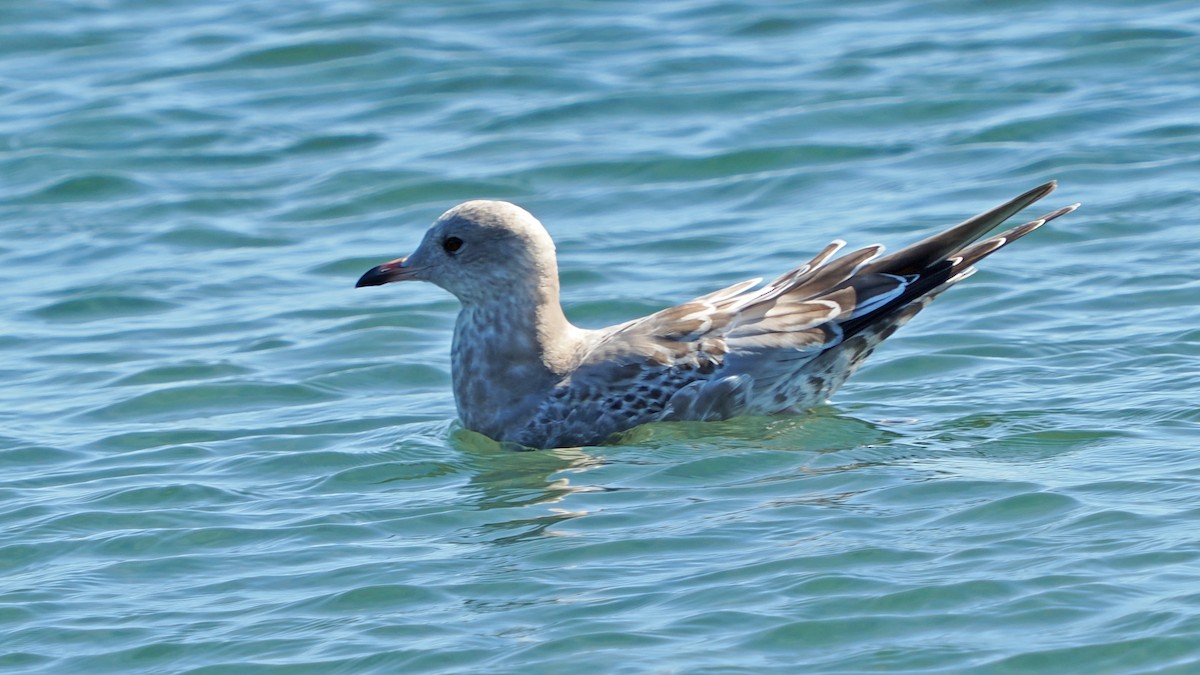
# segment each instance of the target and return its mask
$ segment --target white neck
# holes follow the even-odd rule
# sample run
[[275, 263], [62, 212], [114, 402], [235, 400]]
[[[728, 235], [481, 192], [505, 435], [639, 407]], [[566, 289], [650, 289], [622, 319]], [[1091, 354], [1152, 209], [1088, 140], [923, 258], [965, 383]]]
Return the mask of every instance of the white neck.
[[[455, 395], [460, 417], [466, 426], [497, 439], [502, 430], [515, 428], [528, 419], [557, 383], [578, 364], [586, 332], [572, 325], [566, 318], [558, 301], [558, 285], [555, 277], [552, 283], [537, 284], [532, 293], [513, 293], [527, 297], [480, 303], [464, 303], [456, 323], [452, 353], [452, 371]], [[514, 397], [515, 390], [522, 391], [522, 396]]]

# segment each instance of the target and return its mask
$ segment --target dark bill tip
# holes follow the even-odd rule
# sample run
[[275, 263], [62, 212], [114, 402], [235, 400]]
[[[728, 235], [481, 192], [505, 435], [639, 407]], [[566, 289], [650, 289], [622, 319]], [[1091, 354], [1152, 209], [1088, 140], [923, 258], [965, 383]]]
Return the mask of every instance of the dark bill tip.
[[392, 280], [394, 274], [393, 270], [386, 265], [380, 265], [369, 270], [360, 277], [354, 287], [359, 288], [369, 286], [377, 286], [385, 284]]
[[358, 279], [355, 287], [376, 286], [398, 281], [413, 279], [414, 270], [406, 264], [408, 258], [398, 258], [370, 269]]

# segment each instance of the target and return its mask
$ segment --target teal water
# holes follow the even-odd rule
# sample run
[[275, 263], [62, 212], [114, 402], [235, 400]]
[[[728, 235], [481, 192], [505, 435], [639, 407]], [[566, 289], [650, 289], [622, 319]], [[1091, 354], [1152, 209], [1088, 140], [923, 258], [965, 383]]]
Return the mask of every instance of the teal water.
[[[78, 2], [0, 2], [0, 581], [0, 671], [8, 673], [782, 672], [1195, 672], [1200, 669], [1200, 281], [1200, 8], [1193, 2], [591, 2]], [[351, 288], [362, 270], [411, 250], [435, 215], [465, 198], [515, 200], [541, 217], [558, 241], [569, 317], [591, 327], [624, 320], [745, 278], [779, 273], [838, 236], [856, 244], [908, 242], [1054, 177], [1062, 183], [1045, 207], [1083, 201], [1084, 207], [1004, 251], [895, 335], [827, 406], [806, 417], [647, 426], [606, 447], [510, 453], [456, 425], [447, 364], [455, 300], [432, 287]]]

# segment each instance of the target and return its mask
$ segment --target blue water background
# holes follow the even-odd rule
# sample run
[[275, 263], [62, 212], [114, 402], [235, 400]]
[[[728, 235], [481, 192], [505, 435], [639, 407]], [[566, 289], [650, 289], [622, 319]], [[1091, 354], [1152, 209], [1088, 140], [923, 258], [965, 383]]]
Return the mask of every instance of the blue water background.
[[[0, 670], [7, 673], [784, 672], [1196, 672], [1200, 667], [1200, 225], [1200, 7], [1193, 2], [747, 1], [282, 2], [0, 1], [0, 613]], [[432, 286], [351, 287], [365, 268], [408, 252], [438, 213], [470, 197], [511, 199], [540, 216], [558, 242], [567, 315], [588, 327], [623, 321], [742, 279], [780, 273], [839, 236], [854, 245], [907, 243], [1054, 177], [1062, 183], [1045, 208], [1083, 201], [1084, 208], [1008, 248], [892, 338], [830, 403], [810, 416], [646, 426], [611, 446], [530, 453], [508, 452], [456, 424], [447, 354], [456, 301]]]

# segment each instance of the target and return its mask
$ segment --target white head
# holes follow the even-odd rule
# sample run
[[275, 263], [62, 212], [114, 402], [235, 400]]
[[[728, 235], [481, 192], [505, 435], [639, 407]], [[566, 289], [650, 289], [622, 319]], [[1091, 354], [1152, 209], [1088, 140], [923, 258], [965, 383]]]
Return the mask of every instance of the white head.
[[543, 296], [549, 290], [557, 301], [558, 278], [553, 241], [541, 223], [525, 210], [508, 202], [476, 200], [458, 205], [440, 216], [426, 233], [421, 243], [411, 255], [374, 267], [361, 277], [355, 286], [371, 286], [406, 280], [428, 281], [452, 293], [465, 305], [508, 299], [515, 295]]

